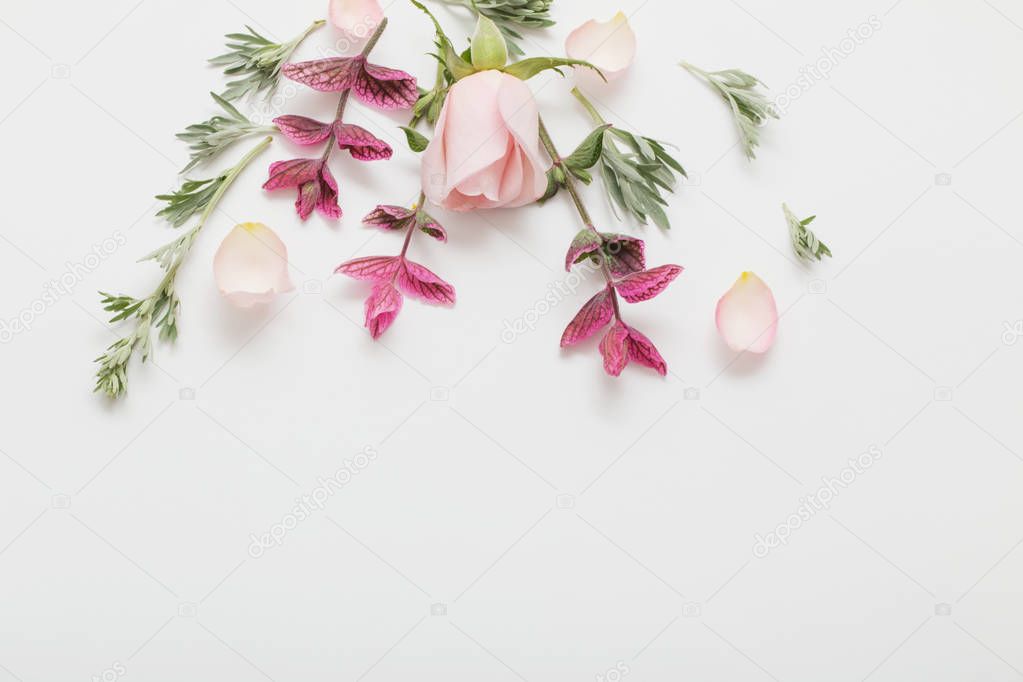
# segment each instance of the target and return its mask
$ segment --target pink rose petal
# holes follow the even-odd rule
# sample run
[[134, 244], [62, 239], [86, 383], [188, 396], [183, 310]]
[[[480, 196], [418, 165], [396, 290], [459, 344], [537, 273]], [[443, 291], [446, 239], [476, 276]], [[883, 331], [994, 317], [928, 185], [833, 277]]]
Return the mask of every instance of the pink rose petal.
[[396, 280], [397, 286], [403, 293], [428, 303], [443, 305], [448, 304], [454, 304], [456, 299], [455, 289], [431, 271], [423, 266], [403, 258], [401, 265], [398, 269]]
[[272, 301], [277, 295], [294, 290], [289, 274], [286, 246], [270, 228], [258, 223], [245, 223], [235, 227], [222, 242], [215, 255], [213, 264], [215, 281], [222, 295], [234, 306], [245, 308]]
[[624, 299], [631, 303], [642, 302], [654, 298], [667, 288], [667, 286], [683, 272], [683, 267], [675, 265], [665, 265], [653, 269], [631, 274], [615, 283], [615, 287]]
[[778, 315], [776, 301], [770, 289], [761, 279], [751, 272], [744, 272], [729, 291], [719, 300], [716, 312], [716, 322], [718, 330], [726, 344], [734, 351], [742, 352], [763, 353], [770, 349], [774, 342], [777, 333]]
[[608, 80], [612, 80], [622, 75], [634, 61], [637, 48], [636, 37], [624, 13], [620, 12], [608, 22], [588, 21], [573, 31], [566, 40], [566, 54], [571, 58], [590, 62], [603, 72]]
[[323, 123], [307, 117], [290, 115], [286, 115], [274, 119], [274, 123], [282, 133], [290, 140], [301, 145], [311, 145], [319, 143], [327, 139], [332, 131], [331, 124]]
[[565, 329], [561, 341], [561, 347], [569, 347], [587, 339], [608, 324], [614, 315], [613, 305], [609, 291], [605, 289], [589, 300]]
[[370, 332], [373, 339], [378, 339], [393, 323], [400, 311], [404, 300], [401, 294], [392, 284], [384, 282], [375, 285], [370, 296], [365, 303], [365, 325]]
[[342, 274], [358, 280], [379, 281], [391, 279], [402, 264], [400, 257], [371, 256], [352, 260], [342, 264], [336, 268], [335, 274]]
[[330, 0], [329, 9], [329, 16], [332, 24], [341, 30], [351, 39], [364, 39], [370, 36], [383, 20], [384, 14], [378, 0]]

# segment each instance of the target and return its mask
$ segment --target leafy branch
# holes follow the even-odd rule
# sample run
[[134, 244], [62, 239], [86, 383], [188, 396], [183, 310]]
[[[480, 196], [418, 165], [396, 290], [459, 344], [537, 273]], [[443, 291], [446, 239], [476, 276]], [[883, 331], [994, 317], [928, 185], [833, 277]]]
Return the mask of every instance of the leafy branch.
[[745, 154], [749, 160], [755, 159], [755, 149], [760, 143], [760, 128], [771, 118], [779, 119], [778, 113], [758, 86], [764, 85], [759, 79], [739, 69], [732, 69], [710, 72], [705, 71], [687, 62], [681, 62], [681, 66], [693, 74], [704, 79], [726, 100], [730, 107], [741, 137]]
[[191, 125], [175, 136], [189, 145], [190, 153], [190, 162], [181, 172], [186, 173], [200, 163], [216, 157], [234, 143], [245, 137], [256, 134], [268, 134], [278, 131], [275, 127], [257, 125], [224, 98], [214, 93], [210, 93], [215, 102], [222, 108], [226, 115], [216, 115], [201, 123]]
[[814, 216], [801, 220], [788, 208], [787, 204], [783, 204], [783, 210], [788, 224], [793, 247], [798, 257], [804, 261], [821, 261], [824, 256], [832, 257], [832, 253], [827, 245], [820, 241], [808, 227], [817, 217]]
[[231, 101], [250, 95], [264, 93], [271, 95], [279, 83], [282, 66], [291, 56], [300, 44], [312, 33], [325, 24], [325, 20], [319, 20], [314, 22], [303, 32], [291, 40], [280, 44], [271, 41], [246, 25], [247, 33], [234, 33], [226, 35], [228, 52], [208, 61], [212, 65], [224, 68], [224, 75], [236, 79], [229, 82], [223, 95], [224, 99]]
[[549, 12], [554, 0], [437, 0], [445, 4], [465, 7], [477, 15], [485, 16], [495, 22], [505, 36], [511, 53], [516, 56], [525, 55], [524, 51], [518, 43], [524, 38], [517, 29], [541, 29], [555, 26], [555, 21], [551, 18]]
[[154, 261], [166, 272], [153, 292], [144, 298], [100, 292], [104, 309], [114, 314], [110, 323], [131, 319], [135, 319], [135, 327], [129, 334], [117, 340], [107, 348], [106, 352], [94, 361], [99, 364], [94, 391], [103, 393], [112, 398], [120, 397], [127, 389], [127, 367], [132, 356], [138, 350], [144, 363], [152, 353], [152, 331], [157, 328], [161, 340], [174, 341], [178, 333], [177, 320], [180, 309], [180, 300], [176, 292], [176, 277], [191, 248], [216, 206], [234, 181], [256, 156], [268, 147], [273, 138], [267, 137], [242, 158], [236, 166], [217, 178], [215, 188], [203, 204], [202, 212], [196, 225], [179, 237], [142, 258], [139, 262]]

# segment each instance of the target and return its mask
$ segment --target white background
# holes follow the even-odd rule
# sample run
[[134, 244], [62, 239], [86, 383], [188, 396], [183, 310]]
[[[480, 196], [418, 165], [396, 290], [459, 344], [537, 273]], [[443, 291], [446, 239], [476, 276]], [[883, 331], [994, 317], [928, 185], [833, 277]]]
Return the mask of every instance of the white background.
[[[525, 316], [565, 275], [560, 264], [578, 224], [565, 196], [542, 208], [440, 217], [452, 235], [448, 245], [417, 238], [410, 255], [456, 284], [460, 297], [454, 311], [409, 304], [380, 344], [360, 328], [365, 287], [329, 274], [348, 257], [397, 253], [401, 237], [363, 229], [358, 219], [377, 203], [406, 203], [417, 193], [417, 158], [399, 140], [401, 119], [352, 105], [351, 120], [390, 140], [398, 152], [390, 163], [364, 164], [334, 155], [346, 216], [340, 224], [296, 220], [291, 194], [260, 190], [268, 163], [301, 153], [279, 141], [239, 180], [197, 244], [179, 279], [184, 306], [179, 343], [157, 347], [156, 364], [131, 366], [129, 395], [116, 405], [92, 393], [92, 359], [124, 329], [107, 327], [96, 289], [148, 294], [160, 275], [135, 259], [174, 236], [154, 215], [153, 195], [173, 188], [187, 152], [172, 134], [214, 113], [206, 93], [223, 85], [203, 60], [221, 52], [222, 34], [247, 24], [283, 40], [326, 13], [322, 2], [115, 0], [98, 3], [5, 1], [0, 6], [2, 203], [0, 234], [0, 319], [30, 316], [32, 326], [0, 347], [3, 394], [0, 445], [0, 678], [33, 682], [122, 677], [141, 680], [590, 680], [621, 665], [634, 680], [1017, 680], [1023, 677], [1023, 448], [1020, 345], [1006, 329], [1022, 318], [1019, 154], [1023, 140], [1023, 7], [1015, 0], [724, 1], [621, 0], [642, 43], [631, 75], [612, 87], [586, 87], [613, 123], [675, 143], [693, 179], [671, 200], [672, 231], [621, 226], [648, 239], [651, 263], [677, 262], [688, 269], [666, 294], [625, 314], [661, 348], [673, 372], [666, 379], [632, 366], [619, 381], [604, 377], [594, 342], [568, 353], [557, 348], [561, 330], [598, 284], [587, 282], [510, 345], [499, 340], [505, 321]], [[882, 25], [766, 128], [758, 162], [744, 161], [723, 101], [675, 65], [683, 58], [708, 68], [741, 67], [780, 91], [873, 14]], [[266, 222], [287, 242], [297, 291], [262, 312], [228, 308], [212, 284], [211, 256], [229, 228], [245, 219]], [[765, 358], [734, 357], [715, 336], [713, 306], [742, 270], [753, 270], [772, 286], [783, 315], [777, 344]], [[249, 555], [250, 538], [283, 521], [298, 498], [367, 447], [379, 455], [319, 512], [258, 558]], [[769, 533], [858, 454], [880, 447], [881, 458], [763, 560], [753, 556], [754, 535]], [[374, 61], [431, 77], [429, 24], [416, 10], [397, 1]], [[563, 152], [584, 136], [590, 123], [568, 94], [573, 78], [531, 82]], [[557, 27], [526, 42], [533, 54], [558, 53], [570, 28], [620, 9], [613, 0], [557, 0]], [[836, 258], [810, 268], [793, 263], [780, 204], [809, 215]], [[127, 240], [54, 304], [27, 314], [46, 286], [117, 234]], [[285, 111], [326, 117], [335, 97], [298, 89]], [[339, 38], [329, 27], [316, 34], [297, 56], [312, 59]], [[596, 185], [585, 193], [604, 229], [618, 229]], [[471, 29], [465, 14], [438, 12], [458, 41]]]

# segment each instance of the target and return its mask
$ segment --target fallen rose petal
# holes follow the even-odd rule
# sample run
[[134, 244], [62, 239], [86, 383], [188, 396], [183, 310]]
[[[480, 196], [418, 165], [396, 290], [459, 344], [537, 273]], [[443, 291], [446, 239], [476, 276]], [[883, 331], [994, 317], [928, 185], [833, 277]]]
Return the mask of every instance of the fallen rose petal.
[[290, 140], [301, 145], [310, 145], [319, 143], [327, 139], [333, 130], [331, 124], [325, 123], [303, 116], [285, 115], [274, 119], [274, 123], [281, 132]]
[[373, 339], [377, 339], [393, 324], [403, 305], [404, 300], [400, 292], [391, 283], [380, 283], [375, 285], [370, 296], [365, 303], [365, 324]]
[[612, 327], [601, 341], [600, 350], [604, 360], [604, 369], [609, 375], [619, 377], [629, 361], [629, 355], [627, 345], [629, 337], [629, 328], [619, 320]]
[[734, 351], [747, 351], [755, 353], [765, 353], [773, 344], [777, 333], [778, 313], [775, 299], [769, 287], [752, 272], [744, 272], [730, 289], [719, 301], [716, 312], [716, 325], [725, 343]]
[[561, 347], [569, 347], [587, 339], [608, 324], [614, 315], [613, 305], [609, 291], [605, 289], [597, 294], [586, 303], [566, 328], [561, 339]]
[[601, 70], [608, 80], [612, 80], [620, 76], [634, 61], [637, 48], [636, 37], [624, 13], [620, 12], [608, 22], [588, 21], [573, 31], [566, 40], [566, 54], [571, 58], [589, 62]]
[[332, 24], [341, 30], [351, 39], [364, 39], [370, 36], [383, 20], [384, 14], [378, 0], [331, 0], [329, 6], [329, 16]]
[[244, 223], [235, 227], [222, 242], [215, 255], [213, 264], [215, 281], [222, 295], [233, 305], [244, 308], [272, 301], [277, 295], [294, 290], [289, 274], [286, 246], [270, 228], [258, 223]]

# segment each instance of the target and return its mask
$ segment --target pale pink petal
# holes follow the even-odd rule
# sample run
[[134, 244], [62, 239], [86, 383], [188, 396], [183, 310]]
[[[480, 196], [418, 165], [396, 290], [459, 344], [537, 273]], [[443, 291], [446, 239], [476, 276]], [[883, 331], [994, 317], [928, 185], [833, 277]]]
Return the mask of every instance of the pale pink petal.
[[634, 62], [637, 46], [636, 37], [624, 13], [620, 12], [608, 22], [588, 21], [571, 33], [566, 42], [566, 53], [571, 58], [590, 62], [603, 72], [608, 81], [620, 76]]
[[329, 11], [329, 16], [332, 23], [352, 39], [367, 39], [380, 24], [384, 15], [378, 0], [330, 0]]
[[755, 353], [764, 353], [773, 345], [777, 331], [778, 315], [776, 302], [770, 289], [761, 279], [751, 272], [744, 272], [729, 291], [719, 301], [716, 312], [716, 325], [726, 344], [734, 351], [747, 351]]
[[460, 80], [451, 88], [445, 103], [447, 114], [445, 125], [450, 134], [444, 137], [446, 157], [445, 193], [455, 188], [466, 193], [461, 187], [462, 182], [495, 163], [503, 160], [507, 152], [508, 132], [498, 109], [497, 96], [504, 77], [513, 78], [497, 71], [484, 71]]
[[535, 202], [544, 194], [547, 188], [546, 174], [552, 162], [545, 160], [540, 150], [539, 125], [539, 110], [532, 92], [524, 81], [502, 73], [502, 78], [498, 104], [500, 114], [509, 132], [523, 154], [523, 182], [518, 196], [503, 204], [507, 207], [515, 207], [527, 205]]
[[278, 294], [292, 291], [294, 287], [289, 276], [286, 246], [270, 228], [258, 223], [245, 223], [235, 227], [222, 242], [214, 257], [214, 277], [221, 294], [233, 305], [244, 308], [272, 301]]
[[435, 205], [444, 205], [448, 194], [448, 189], [446, 185], [446, 150], [445, 146], [446, 124], [449, 106], [447, 102], [443, 106], [435, 128], [435, 135], [422, 156], [421, 167], [421, 185], [426, 198]]

